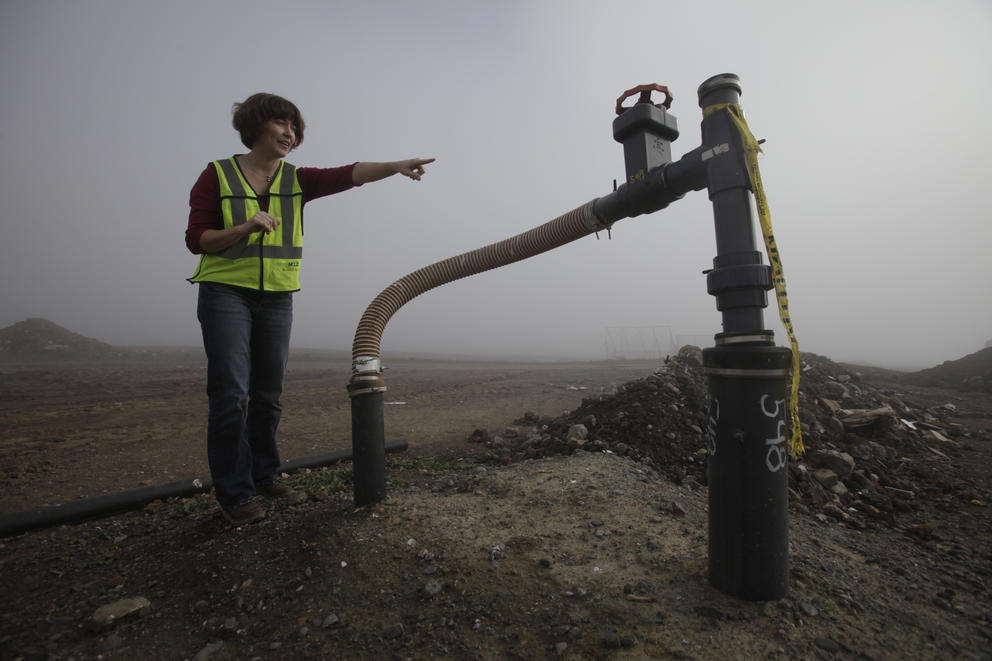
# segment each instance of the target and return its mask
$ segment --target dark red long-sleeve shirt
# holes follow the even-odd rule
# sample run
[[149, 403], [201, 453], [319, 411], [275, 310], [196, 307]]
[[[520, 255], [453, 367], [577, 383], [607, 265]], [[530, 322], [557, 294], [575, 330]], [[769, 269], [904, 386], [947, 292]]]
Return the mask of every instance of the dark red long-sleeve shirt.
[[[187, 248], [194, 254], [201, 254], [200, 238], [204, 231], [211, 229], [224, 229], [220, 206], [220, 188], [215, 168], [211, 163], [202, 172], [190, 192], [190, 211], [186, 237]], [[355, 186], [351, 175], [355, 164], [331, 168], [297, 168], [298, 177], [303, 194], [303, 203], [325, 196], [345, 191]], [[268, 205], [268, 195], [258, 197], [263, 211]]]

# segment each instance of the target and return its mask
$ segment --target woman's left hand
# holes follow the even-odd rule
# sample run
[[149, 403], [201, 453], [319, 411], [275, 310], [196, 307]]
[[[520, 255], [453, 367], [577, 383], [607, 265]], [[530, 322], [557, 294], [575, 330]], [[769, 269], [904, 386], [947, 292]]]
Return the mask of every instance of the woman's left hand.
[[420, 181], [425, 172], [424, 165], [434, 162], [435, 158], [424, 159], [414, 158], [396, 162], [397, 172], [416, 181]]
[[396, 174], [401, 174], [418, 182], [425, 173], [424, 165], [434, 162], [435, 158], [412, 158], [403, 160], [384, 162], [357, 162], [352, 171], [352, 180], [357, 185], [380, 180]]

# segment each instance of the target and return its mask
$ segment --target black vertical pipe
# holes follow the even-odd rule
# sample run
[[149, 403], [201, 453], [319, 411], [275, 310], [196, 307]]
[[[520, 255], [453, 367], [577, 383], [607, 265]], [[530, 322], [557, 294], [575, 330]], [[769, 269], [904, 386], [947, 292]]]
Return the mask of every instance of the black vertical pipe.
[[727, 110], [707, 112], [706, 108], [722, 104], [739, 104], [741, 90], [739, 80], [734, 74], [724, 74], [707, 79], [699, 88], [699, 104], [705, 111], [701, 126], [702, 148], [712, 154], [707, 163], [707, 189], [713, 207], [717, 254], [707, 280], [709, 292], [717, 298], [717, 307], [723, 315], [723, 331], [727, 333], [761, 331], [763, 327], [763, 309], [767, 304], [766, 290], [771, 286], [770, 268], [762, 263], [761, 254], [756, 249], [753, 217], [750, 200], [750, 182], [740, 136]]
[[360, 507], [376, 503], [384, 499], [386, 494], [385, 445], [383, 407], [383, 391], [373, 391], [352, 395], [351, 400], [352, 422], [352, 444], [354, 479], [354, 504]]
[[[719, 344], [714, 348], [704, 350], [704, 366], [708, 374], [710, 396], [708, 473], [709, 509], [708, 513], [709, 579], [713, 586], [728, 594], [744, 599], [762, 601], [780, 598], [788, 592], [788, 508], [784, 386], [791, 359], [789, 349], [759, 344]], [[718, 343], [728, 338], [718, 337]]]
[[727, 110], [712, 108], [721, 104], [738, 104], [741, 91], [739, 79], [734, 74], [724, 74], [707, 79], [699, 88], [699, 105], [704, 109], [702, 155], [710, 154], [707, 165], [707, 187], [713, 206], [717, 253], [707, 277], [707, 288], [722, 315], [723, 332], [715, 336], [715, 347], [703, 350], [703, 361], [709, 384], [710, 401], [708, 475], [709, 495], [709, 579], [713, 586], [730, 595], [749, 600], [770, 600], [782, 597], [788, 592], [788, 502], [786, 458], [785, 381], [791, 362], [791, 351], [774, 345], [771, 332], [764, 329], [763, 310], [767, 305], [767, 291], [772, 288], [771, 272], [756, 249], [750, 183], [740, 135]]

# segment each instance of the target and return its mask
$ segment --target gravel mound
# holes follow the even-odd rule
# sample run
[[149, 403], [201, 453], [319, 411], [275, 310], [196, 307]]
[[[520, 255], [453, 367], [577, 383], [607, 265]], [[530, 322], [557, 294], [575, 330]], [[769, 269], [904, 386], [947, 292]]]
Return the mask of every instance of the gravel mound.
[[[974, 436], [968, 428], [949, 419], [961, 413], [953, 403], [930, 404], [895, 387], [871, 385], [856, 369], [808, 352], [801, 354], [800, 418], [807, 454], [790, 463], [790, 497], [794, 508], [862, 528], [870, 521], [893, 525], [897, 514], [916, 510], [922, 498], [953, 495], [969, 500], [981, 498], [969, 484], [946, 475], [939, 463], [960, 455]], [[477, 428], [468, 441], [486, 444], [488, 461], [503, 464], [542, 457], [571, 454], [578, 450], [611, 452], [647, 464], [679, 485], [688, 480], [706, 486], [707, 382], [702, 372], [700, 348], [684, 346], [676, 356], [670, 357], [650, 376], [621, 385], [615, 393], [584, 399], [579, 407], [556, 418], [540, 418], [529, 411], [496, 435]]]

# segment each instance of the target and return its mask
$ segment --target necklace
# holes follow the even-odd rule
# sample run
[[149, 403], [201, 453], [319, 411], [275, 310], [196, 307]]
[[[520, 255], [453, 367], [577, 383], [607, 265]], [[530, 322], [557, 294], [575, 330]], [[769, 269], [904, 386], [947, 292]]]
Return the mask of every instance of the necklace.
[[261, 175], [264, 179], [266, 183], [271, 183], [274, 179], [275, 175], [266, 175], [262, 174], [259, 170], [245, 160], [244, 165], [246, 165], [248, 169], [257, 175]]

